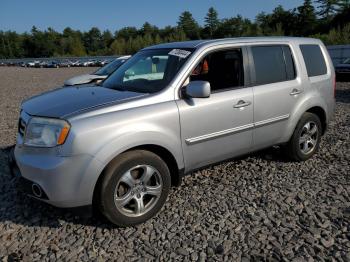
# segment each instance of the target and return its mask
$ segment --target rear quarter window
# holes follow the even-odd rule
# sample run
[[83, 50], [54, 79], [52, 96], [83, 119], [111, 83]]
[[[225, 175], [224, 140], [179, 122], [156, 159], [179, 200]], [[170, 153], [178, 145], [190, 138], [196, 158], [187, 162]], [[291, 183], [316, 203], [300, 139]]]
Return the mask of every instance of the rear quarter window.
[[296, 75], [294, 63], [291, 51], [289, 47], [285, 45], [273, 45], [271, 46], [252, 46], [251, 49], [254, 62], [256, 79], [256, 85], [261, 85], [280, 82], [286, 81], [294, 79]]
[[300, 47], [305, 63], [307, 70], [308, 76], [311, 77], [323, 75], [327, 74], [327, 68], [325, 60], [323, 54], [319, 45], [300, 45]]

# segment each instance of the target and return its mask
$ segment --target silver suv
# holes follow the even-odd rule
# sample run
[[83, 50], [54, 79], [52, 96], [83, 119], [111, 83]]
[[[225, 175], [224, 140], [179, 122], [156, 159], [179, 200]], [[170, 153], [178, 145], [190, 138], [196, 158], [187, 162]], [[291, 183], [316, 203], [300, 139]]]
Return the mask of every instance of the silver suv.
[[320, 142], [334, 111], [335, 74], [331, 60], [324, 45], [317, 39], [279, 37], [281, 38], [245, 38], [193, 41], [163, 44], [143, 49], [133, 56], [101, 84], [59, 88], [23, 102], [20, 115], [17, 142], [11, 162], [11, 171], [21, 179], [25, 192], [36, 198], [58, 207], [69, 207], [96, 206], [112, 222], [118, 225], [127, 226], [141, 223], [155, 215], [165, 202], [171, 186], [180, 184], [182, 177], [194, 170], [220, 161], [275, 145], [282, 145], [292, 160], [305, 161], [317, 152]]

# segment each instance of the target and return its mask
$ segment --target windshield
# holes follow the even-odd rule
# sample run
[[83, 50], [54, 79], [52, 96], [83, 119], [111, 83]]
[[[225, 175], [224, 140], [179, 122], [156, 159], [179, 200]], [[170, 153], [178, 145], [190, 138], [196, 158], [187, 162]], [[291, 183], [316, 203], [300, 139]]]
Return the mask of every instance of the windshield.
[[350, 58], [348, 58], [344, 60], [343, 63], [344, 64], [350, 64]]
[[107, 75], [107, 76], [111, 74], [112, 73], [124, 63], [127, 59], [116, 59], [111, 62], [97, 70], [94, 74], [97, 75], [103, 76]]
[[156, 49], [152, 50], [144, 50], [137, 53], [126, 62], [103, 82], [103, 86], [108, 88], [127, 91], [146, 93], [154, 93], [160, 91], [168, 85], [183, 65], [191, 55], [193, 50], [191, 49]]

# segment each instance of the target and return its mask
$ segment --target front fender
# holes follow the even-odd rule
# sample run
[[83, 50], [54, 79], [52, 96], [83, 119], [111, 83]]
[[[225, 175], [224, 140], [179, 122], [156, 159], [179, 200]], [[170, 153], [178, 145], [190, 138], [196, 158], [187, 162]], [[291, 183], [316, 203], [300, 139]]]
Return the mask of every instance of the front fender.
[[154, 145], [162, 147], [169, 151], [174, 157], [177, 163], [179, 168], [183, 168], [184, 164], [182, 154], [181, 144], [179, 140], [160, 132], [150, 131], [140, 133], [136, 132], [132, 133], [124, 134], [115, 139], [116, 140], [111, 141], [103, 147], [96, 153], [95, 158], [102, 162], [105, 166], [112, 160], [117, 156], [122, 153], [133, 148], [145, 145]]
[[[146, 145], [155, 145], [160, 146], [168, 150], [174, 157], [177, 163], [179, 168], [183, 168], [184, 166], [181, 147], [179, 142], [174, 141], [174, 139], [161, 133], [157, 132], [152, 132], [148, 132], [138, 133], [131, 133], [120, 136], [103, 147], [96, 153], [90, 167], [87, 168], [88, 172], [85, 173], [82, 179], [81, 184], [88, 196], [87, 195], [88, 202], [92, 203], [94, 189], [99, 177], [103, 171], [106, 166], [116, 157], [122, 153], [128, 150], [139, 146]], [[180, 146], [175, 147], [173, 145], [178, 145]], [[94, 163], [100, 163], [97, 165]], [[93, 170], [93, 172], [89, 171]]]

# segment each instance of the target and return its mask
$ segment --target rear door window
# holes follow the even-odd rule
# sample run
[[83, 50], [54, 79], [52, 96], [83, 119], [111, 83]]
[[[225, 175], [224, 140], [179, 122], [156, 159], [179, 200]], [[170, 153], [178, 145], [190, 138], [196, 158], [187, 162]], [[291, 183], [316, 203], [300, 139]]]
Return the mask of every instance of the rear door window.
[[327, 68], [325, 60], [322, 52], [319, 45], [300, 45], [300, 47], [305, 63], [307, 70], [308, 76], [311, 77], [323, 75], [327, 73]]
[[271, 46], [252, 46], [251, 49], [255, 67], [256, 85], [261, 85], [280, 82], [291, 80], [295, 78], [295, 68], [293, 59], [292, 54], [288, 46], [280, 45], [275, 45]]

